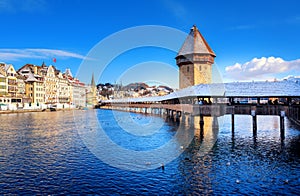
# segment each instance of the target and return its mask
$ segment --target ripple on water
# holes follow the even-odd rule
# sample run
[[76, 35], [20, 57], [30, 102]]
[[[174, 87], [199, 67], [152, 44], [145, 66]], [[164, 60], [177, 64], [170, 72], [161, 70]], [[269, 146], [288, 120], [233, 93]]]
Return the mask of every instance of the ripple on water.
[[[178, 151], [184, 151], [175, 161], [165, 164], [164, 171], [160, 168], [137, 172], [122, 170], [111, 166], [101, 161], [85, 146], [78, 133], [78, 124], [73, 120], [80, 119], [83, 127], [91, 123], [90, 116], [96, 114], [109, 137], [117, 144], [131, 150], [141, 150], [146, 151], [160, 147], [174, 137], [177, 127], [169, 123], [164, 123], [160, 129], [152, 134], [140, 137], [120, 129], [112, 117], [112, 112], [108, 110], [99, 110], [95, 111], [57, 112], [32, 113], [12, 115], [0, 115], [1, 126], [0, 131], [0, 194], [19, 194], [23, 195], [42, 194], [87, 194], [110, 195], [122, 194], [135, 195], [217, 195], [242, 194], [255, 195], [266, 194], [270, 195], [299, 194], [300, 186], [300, 132], [286, 120], [286, 139], [282, 141], [279, 134], [277, 117], [258, 117], [258, 126], [257, 139], [253, 138], [251, 118], [243, 116], [236, 116], [235, 136], [231, 135], [230, 117], [224, 116], [224, 124], [220, 127], [218, 139], [213, 148], [206, 154], [199, 152], [202, 142], [197, 135], [188, 147], [180, 148], [181, 144], [174, 144], [173, 152]], [[145, 125], [151, 121], [150, 117], [138, 114], [132, 114], [133, 121]], [[122, 119], [126, 119], [121, 113], [117, 117]], [[157, 121], [162, 121], [155, 117]]]

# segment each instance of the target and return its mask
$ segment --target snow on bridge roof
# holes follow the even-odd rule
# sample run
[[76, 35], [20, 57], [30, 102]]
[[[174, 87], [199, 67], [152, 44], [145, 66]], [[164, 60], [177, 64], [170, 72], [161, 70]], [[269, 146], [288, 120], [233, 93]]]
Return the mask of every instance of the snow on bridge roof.
[[275, 82], [240, 82], [228, 83], [200, 84], [176, 91], [170, 94], [163, 96], [148, 97], [134, 98], [129, 98], [110, 100], [102, 101], [105, 102], [113, 102], [117, 103], [134, 102], [157, 102], [174, 99], [188, 97], [238, 97], [250, 97], [254, 98], [259, 97], [300, 97], [300, 83], [296, 81], [279, 81]]

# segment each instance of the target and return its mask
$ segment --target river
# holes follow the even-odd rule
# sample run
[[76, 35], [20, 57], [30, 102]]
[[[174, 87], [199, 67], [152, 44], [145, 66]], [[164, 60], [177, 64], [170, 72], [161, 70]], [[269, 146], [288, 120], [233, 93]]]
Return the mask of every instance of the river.
[[201, 137], [198, 130], [167, 121], [160, 117], [147, 115], [106, 110], [70, 111], [8, 114], [0, 114], [0, 194], [37, 195], [63, 195], [86, 194], [109, 195], [223, 195], [236, 194], [259, 195], [300, 195], [300, 128], [295, 126], [285, 119], [285, 140], [280, 139], [279, 118], [275, 116], [258, 116], [257, 137], [253, 136], [251, 116], [235, 116], [235, 135], [231, 134], [230, 115], [218, 119], [218, 128], [206, 127], [214, 123], [212, 118], [204, 118], [206, 123], [204, 137]]

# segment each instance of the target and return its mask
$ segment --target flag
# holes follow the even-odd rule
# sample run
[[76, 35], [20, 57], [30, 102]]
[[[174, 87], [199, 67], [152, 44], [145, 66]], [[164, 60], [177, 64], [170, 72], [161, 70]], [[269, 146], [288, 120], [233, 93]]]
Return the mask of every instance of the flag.
[[53, 62], [56, 63], [56, 58], [53, 58]]

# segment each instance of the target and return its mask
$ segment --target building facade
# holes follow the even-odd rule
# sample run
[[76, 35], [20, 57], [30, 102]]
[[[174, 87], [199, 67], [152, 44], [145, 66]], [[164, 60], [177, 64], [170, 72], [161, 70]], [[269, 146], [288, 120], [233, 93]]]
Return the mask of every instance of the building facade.
[[14, 98], [17, 97], [17, 91], [18, 87], [17, 82], [17, 74], [14, 68], [11, 64], [7, 64], [5, 68], [7, 80], [7, 92], [9, 96]]
[[214, 62], [215, 54], [206, 41], [195, 25], [194, 25], [178, 53], [176, 57], [176, 63], [179, 68], [179, 85], [180, 89], [199, 84], [208, 84], [212, 82], [212, 66]]
[[3, 96], [7, 94], [7, 80], [5, 75], [2, 75], [0, 72], [0, 96]]
[[[29, 107], [41, 107], [41, 105], [46, 106], [55, 106], [59, 108], [68, 108], [82, 106], [82, 107], [86, 106], [86, 89], [85, 84], [81, 82], [77, 79], [73, 77], [70, 69], [66, 69], [65, 74], [56, 69], [53, 65], [47, 66], [44, 63], [40, 66], [27, 64], [20, 68], [17, 72], [24, 81], [25, 97], [28, 99]], [[21, 89], [22, 84], [18, 82], [18, 87], [19, 85]]]
[[58, 97], [58, 84], [59, 80], [56, 76], [55, 69], [51, 64], [47, 69], [47, 72], [45, 76], [44, 86], [45, 90], [45, 103], [48, 104], [54, 104], [59, 102]]
[[58, 102], [62, 104], [70, 104], [71, 102], [70, 98], [71, 98], [70, 86], [71, 86], [67, 78], [66, 79], [60, 71], [57, 75], [58, 81], [58, 92], [57, 90], [58, 96]]
[[87, 101], [87, 107], [94, 107], [98, 103], [97, 99], [98, 93], [94, 78], [94, 74], [93, 73], [90, 85], [87, 86], [86, 95], [87, 93], [86, 97]]
[[74, 79], [72, 82], [71, 89], [72, 87], [72, 95], [71, 100], [72, 98], [72, 104], [76, 107], [86, 107], [87, 105], [87, 89], [84, 83], [80, 82], [78, 79]]

